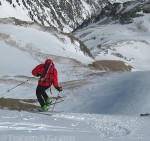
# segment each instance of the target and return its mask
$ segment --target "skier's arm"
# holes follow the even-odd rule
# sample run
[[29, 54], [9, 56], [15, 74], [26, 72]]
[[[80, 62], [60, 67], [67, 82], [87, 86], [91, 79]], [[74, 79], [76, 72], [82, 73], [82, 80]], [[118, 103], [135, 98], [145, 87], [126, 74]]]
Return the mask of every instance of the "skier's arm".
[[37, 77], [40, 76], [40, 71], [44, 66], [44, 64], [41, 64], [37, 66], [32, 70], [32, 75], [37, 76]]
[[53, 83], [54, 87], [58, 87], [58, 74], [56, 68], [54, 68], [53, 72], [54, 70], [53, 74], [54, 72], [54, 78]]
[[56, 68], [54, 68], [54, 79], [53, 84], [54, 86], [59, 92], [62, 91], [62, 86], [61, 88], [58, 84], [58, 74]]

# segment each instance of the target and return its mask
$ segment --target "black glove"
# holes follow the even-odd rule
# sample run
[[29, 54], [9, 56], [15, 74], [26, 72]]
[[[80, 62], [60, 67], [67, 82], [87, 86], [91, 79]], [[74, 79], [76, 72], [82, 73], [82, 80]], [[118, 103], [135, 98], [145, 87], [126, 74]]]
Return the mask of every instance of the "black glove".
[[44, 78], [40, 78], [41, 81], [46, 82], [46, 79]]
[[55, 87], [59, 92], [62, 91], [62, 87]]
[[37, 77], [41, 76], [39, 72], [37, 75]]

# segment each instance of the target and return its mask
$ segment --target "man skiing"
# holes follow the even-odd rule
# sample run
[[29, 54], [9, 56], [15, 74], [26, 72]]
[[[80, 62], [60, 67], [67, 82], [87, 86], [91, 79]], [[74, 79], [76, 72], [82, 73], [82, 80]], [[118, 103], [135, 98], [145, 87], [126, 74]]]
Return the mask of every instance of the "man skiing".
[[32, 74], [37, 77], [41, 77], [40, 78], [38, 82], [38, 85], [36, 89], [36, 95], [39, 102], [41, 106], [42, 107], [38, 110], [45, 111], [47, 111], [47, 106], [51, 104], [52, 102], [52, 100], [50, 99], [45, 91], [53, 84], [53, 85], [59, 92], [62, 91], [62, 87], [59, 87], [58, 84], [58, 80], [57, 71], [52, 60], [51, 59], [47, 59], [44, 64], [40, 64], [37, 66], [32, 70]]

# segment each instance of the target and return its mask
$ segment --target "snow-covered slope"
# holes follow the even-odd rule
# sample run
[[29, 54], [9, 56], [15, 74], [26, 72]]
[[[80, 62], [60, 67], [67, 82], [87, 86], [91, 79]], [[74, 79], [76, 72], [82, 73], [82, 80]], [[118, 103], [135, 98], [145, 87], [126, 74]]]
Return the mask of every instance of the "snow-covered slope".
[[[81, 45], [79, 41], [68, 36], [60, 33], [58, 33], [54, 30], [48, 31], [48, 29], [45, 29], [35, 24], [31, 25], [18, 26], [7, 23], [2, 22], [0, 25], [0, 40], [1, 54], [0, 59], [1, 61], [5, 60], [5, 63], [1, 63], [1, 68], [8, 67], [4, 69], [9, 71], [9, 67], [13, 66], [14, 64], [18, 64], [19, 68], [15, 68], [17, 69], [16, 75], [20, 69], [21, 70], [27, 73], [28, 71], [27, 72], [28, 64], [31, 68], [32, 61], [33, 60], [34, 62], [42, 60], [52, 56], [54, 59], [54, 56], [62, 58], [69, 58], [73, 60], [73, 59], [82, 63], [88, 63], [92, 61], [92, 60], [88, 55], [86, 52], [82, 51], [82, 48], [84, 51], [84, 47], [81, 47]], [[9, 63], [13, 63], [11, 64], [9, 66]], [[31, 61], [30, 58], [32, 58], [32, 59]], [[19, 66], [22, 65], [22, 67]], [[26, 65], [23, 64], [25, 63]]]
[[105, 22], [109, 22], [109, 24], [101, 24], [101, 20], [99, 23], [92, 24], [87, 27], [83, 28], [83, 29], [76, 32], [76, 36], [81, 39], [84, 43], [90, 50], [93, 55], [96, 59], [97, 60], [121, 60], [129, 64], [134, 67], [135, 70], [150, 70], [150, 66], [146, 64], [150, 61], [149, 51], [150, 53], [150, 39], [149, 41], [150, 34], [150, 24], [149, 17], [150, 19], [150, 14], [144, 14], [144, 16], [142, 17], [135, 18], [133, 23], [129, 24], [123, 25], [109, 21], [106, 20]]
[[[149, 76], [150, 72], [134, 72], [132, 73], [118, 74], [101, 77], [93, 77], [90, 79], [88, 84], [84, 84], [78, 81], [78, 86], [73, 88], [69, 87], [71, 85], [70, 83], [66, 86], [63, 87], [64, 89], [61, 95], [67, 96], [65, 99], [64, 103], [56, 104], [55, 111], [64, 111], [59, 113], [52, 113], [54, 114], [48, 112], [44, 113], [33, 113], [20, 111], [16, 111], [0, 110], [0, 138], [7, 140], [11, 139], [11, 141], [19, 139], [23, 141], [28, 141], [26, 140], [34, 141], [40, 139], [40, 141], [51, 140], [57, 140], [82, 141], [84, 140], [99, 141], [100, 139], [104, 141], [136, 141], [149, 141], [150, 136], [149, 131], [150, 122], [149, 118], [139, 117], [140, 114], [147, 112], [150, 110], [149, 102], [150, 98], [149, 87], [150, 80]], [[29, 85], [25, 85], [17, 88], [12, 93], [8, 93], [12, 96], [17, 97], [16, 96], [24, 98], [24, 93], [22, 90], [30, 89], [28, 92], [32, 92], [31, 89], [33, 89]], [[7, 81], [7, 86], [2, 81], [0, 87], [6, 89], [11, 86]], [[92, 114], [94, 113], [100, 113], [98, 114]], [[31, 85], [31, 81], [29, 84]], [[74, 112], [81, 112], [77, 113]]]
[[122, 3], [130, 1], [136, 1], [134, 0], [109, 0], [110, 3]]
[[5, 18], [14, 17], [21, 20], [28, 21], [32, 21], [28, 15], [28, 13], [27, 9], [24, 8], [23, 3], [19, 3], [19, 5], [17, 5], [17, 1], [12, 1], [14, 2], [13, 5], [10, 5], [9, 1], [5, 0], [1, 0], [0, 3], [0, 12], [1, 10], [0, 14], [0, 18]]
[[141, 0], [137, 1], [124, 1], [124, 3], [119, 3], [109, 4], [107, 5], [103, 8], [101, 13], [95, 19], [95, 17], [89, 20], [84, 22], [81, 26], [78, 27], [76, 32], [75, 33], [76, 37], [78, 37], [90, 50], [93, 55], [96, 59], [97, 60], [121, 60], [134, 67], [135, 70], [150, 70], [150, 66], [146, 64], [149, 62], [150, 58], [149, 56], [150, 46], [149, 38], [150, 34], [150, 13], [150, 5], [149, 1], [144, 1]]
[[[104, 75], [103, 77], [93, 78], [87, 80], [89, 83], [81, 87], [77, 88], [72, 92], [71, 92], [65, 100], [65, 102], [59, 107], [58, 105], [58, 110], [64, 110], [68, 112], [72, 112], [72, 111], [76, 112], [85, 113], [106, 114], [121, 115], [138, 115], [141, 113], [145, 113], [150, 111], [150, 107], [149, 103], [150, 99], [149, 85], [150, 81], [150, 72], [148, 71], [146, 72], [140, 72], [124, 73], [118, 74]], [[66, 91], [66, 95], [68, 94]]]
[[109, 141], [149, 141], [149, 128], [150, 122], [148, 118], [131, 117], [123, 116], [100, 115], [78, 114], [70, 114], [64, 113], [66, 114], [44, 115], [37, 114], [22, 112], [17, 112], [0, 111], [1, 116], [0, 117], [0, 122], [1, 120], [0, 127], [1, 125], [0, 136], [1, 140], [14, 141], [18, 140], [27, 141], [51, 141], [49, 140], [62, 141], [100, 141], [98, 140]]

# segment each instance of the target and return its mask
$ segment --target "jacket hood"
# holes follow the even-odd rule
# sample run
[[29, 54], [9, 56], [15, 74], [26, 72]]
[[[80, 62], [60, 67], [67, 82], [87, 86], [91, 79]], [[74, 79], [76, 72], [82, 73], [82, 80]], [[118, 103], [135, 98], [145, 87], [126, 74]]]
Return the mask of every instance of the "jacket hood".
[[51, 59], [47, 59], [45, 62], [45, 66], [47, 67], [52, 63], [53, 65], [53, 61]]

